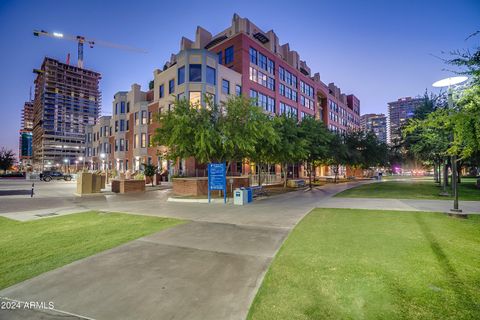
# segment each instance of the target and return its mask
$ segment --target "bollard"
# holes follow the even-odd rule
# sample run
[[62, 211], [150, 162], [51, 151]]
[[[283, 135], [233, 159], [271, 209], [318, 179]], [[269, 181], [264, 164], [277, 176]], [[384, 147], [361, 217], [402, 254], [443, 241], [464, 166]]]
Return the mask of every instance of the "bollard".
[[31, 198], [33, 198], [34, 192], [34, 183], [32, 183], [31, 194]]

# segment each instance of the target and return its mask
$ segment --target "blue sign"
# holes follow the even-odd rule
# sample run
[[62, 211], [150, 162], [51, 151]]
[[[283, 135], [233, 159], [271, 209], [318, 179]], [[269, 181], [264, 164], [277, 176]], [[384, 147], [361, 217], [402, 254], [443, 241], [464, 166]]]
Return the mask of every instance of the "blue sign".
[[208, 163], [208, 196], [209, 204], [211, 199], [210, 190], [223, 190], [224, 196], [224, 201], [226, 204], [226, 190], [227, 186], [226, 181], [226, 163]]

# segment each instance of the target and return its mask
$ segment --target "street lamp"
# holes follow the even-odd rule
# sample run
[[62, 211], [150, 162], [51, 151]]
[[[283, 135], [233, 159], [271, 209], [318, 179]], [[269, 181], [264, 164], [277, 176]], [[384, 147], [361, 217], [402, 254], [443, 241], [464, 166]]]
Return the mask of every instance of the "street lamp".
[[82, 156], [81, 155], [78, 159], [79, 161], [83, 161], [82, 171], [85, 170], [85, 158]]
[[105, 153], [101, 153], [100, 156], [100, 157], [102, 160], [102, 165], [104, 169], [106, 172], [106, 184], [108, 184], [108, 166], [105, 165], [105, 161], [106, 155]]
[[[451, 110], [453, 107], [453, 90], [452, 86], [460, 84], [468, 80], [468, 77], [464, 76], [457, 76], [455, 77], [451, 77], [440, 80], [433, 83], [432, 86], [440, 88], [444, 87], [448, 87], [448, 108]], [[459, 209], [458, 200], [458, 194], [457, 159], [456, 155], [452, 155], [451, 164], [452, 162], [452, 187], [454, 195], [454, 202], [452, 212], [463, 212]], [[453, 141], [453, 134], [452, 139]]]
[[65, 172], [67, 172], [67, 167], [68, 169], [67, 164], [67, 162], [69, 166], [69, 159], [65, 158], [63, 161], [65, 164]]

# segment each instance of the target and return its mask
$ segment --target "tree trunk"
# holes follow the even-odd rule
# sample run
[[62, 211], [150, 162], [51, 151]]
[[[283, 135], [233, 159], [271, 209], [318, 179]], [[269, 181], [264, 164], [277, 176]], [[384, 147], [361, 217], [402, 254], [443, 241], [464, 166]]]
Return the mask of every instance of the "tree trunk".
[[436, 163], [434, 161], [433, 165], [434, 173], [434, 182], [437, 183], [438, 183], [438, 172]]
[[334, 183], [337, 183], [337, 178], [339, 170], [339, 165], [337, 165], [339, 164], [335, 165], [334, 174]]
[[444, 176], [443, 183], [444, 191], [448, 190], [447, 189], [448, 183], [448, 164], [446, 160], [444, 160], [443, 174]]
[[311, 191], [312, 187], [312, 165], [311, 163], [307, 163], [309, 178], [309, 188]]
[[287, 184], [287, 174], [288, 164], [284, 163], [283, 165], [282, 163], [282, 167], [284, 176], [284, 187], [286, 190]]

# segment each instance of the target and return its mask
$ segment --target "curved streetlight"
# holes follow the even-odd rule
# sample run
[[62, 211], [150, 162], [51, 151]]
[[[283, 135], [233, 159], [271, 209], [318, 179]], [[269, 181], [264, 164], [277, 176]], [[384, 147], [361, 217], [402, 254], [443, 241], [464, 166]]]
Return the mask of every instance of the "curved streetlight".
[[[451, 109], [453, 108], [453, 86], [463, 83], [469, 79], [465, 76], [457, 76], [455, 77], [450, 77], [436, 81], [431, 85], [434, 87], [440, 88], [444, 87], [448, 87], [448, 108]], [[456, 155], [452, 155], [451, 163], [452, 177], [452, 187], [454, 195], [454, 202], [453, 207], [450, 211], [459, 213], [463, 211], [459, 209], [458, 200], [458, 194], [457, 159]], [[444, 186], [446, 186], [446, 182], [445, 178], [449, 179], [447, 175], [444, 179]], [[446, 192], [446, 189], [443, 190]], [[453, 134], [452, 139], [453, 141]]]

